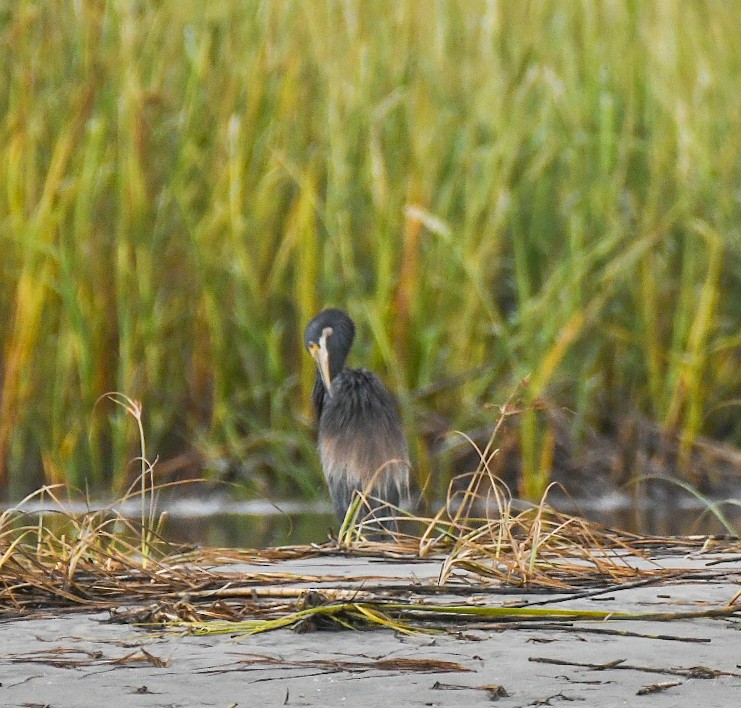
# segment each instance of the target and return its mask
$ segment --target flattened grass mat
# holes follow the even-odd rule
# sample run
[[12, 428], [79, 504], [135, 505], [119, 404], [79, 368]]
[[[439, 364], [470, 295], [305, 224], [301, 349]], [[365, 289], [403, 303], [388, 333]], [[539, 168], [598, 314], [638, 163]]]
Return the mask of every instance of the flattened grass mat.
[[[196, 633], [252, 634], [286, 626], [298, 630], [385, 627], [404, 632], [449, 630], [469, 626], [520, 626], [524, 623], [563, 623], [579, 620], [670, 619], [728, 616], [741, 613], [740, 592], [717, 604], [680, 612], [608, 611], [588, 609], [587, 599], [645, 585], [710, 580], [738, 583], [741, 542], [735, 537], [665, 537], [632, 535], [554, 511], [545, 502], [515, 513], [507, 496], [493, 484], [483, 500], [476, 482], [454, 496], [432, 517], [402, 517], [398, 532], [376, 541], [369, 521], [362, 518], [363, 499], [359, 497], [336, 537], [319, 544], [250, 550], [174, 546], [161, 538], [147, 514], [135, 523], [112, 509], [75, 515], [55, 510], [36, 516], [15, 508], [0, 515], [0, 619], [47, 616], [70, 611], [110, 611], [111, 620]], [[705, 558], [706, 562], [686, 565], [676, 560], [686, 556]], [[63, 508], [52, 487], [39, 492]], [[154, 509], [151, 499], [142, 505], [145, 510]], [[475, 515], [475, 508], [489, 509], [488, 513]]]

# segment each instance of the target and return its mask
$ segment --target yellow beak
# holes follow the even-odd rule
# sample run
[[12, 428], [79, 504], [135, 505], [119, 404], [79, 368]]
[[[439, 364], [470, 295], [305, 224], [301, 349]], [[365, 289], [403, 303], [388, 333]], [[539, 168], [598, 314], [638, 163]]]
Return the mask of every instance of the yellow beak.
[[309, 352], [315, 361], [325, 387], [330, 397], [333, 395], [329, 364], [329, 354], [326, 345], [326, 336], [321, 336], [319, 345], [313, 342], [309, 343]]

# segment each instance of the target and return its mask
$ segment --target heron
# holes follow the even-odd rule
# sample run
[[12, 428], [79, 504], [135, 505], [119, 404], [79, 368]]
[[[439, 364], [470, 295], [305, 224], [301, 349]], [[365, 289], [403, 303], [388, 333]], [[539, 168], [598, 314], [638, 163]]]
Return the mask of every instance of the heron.
[[[324, 473], [338, 520], [343, 521], [356, 491], [365, 494], [373, 516], [384, 516], [378, 508], [388, 505], [399, 506], [407, 503], [409, 496], [409, 452], [400, 414], [393, 398], [377, 375], [365, 369], [345, 368], [345, 362], [355, 337], [355, 324], [348, 314], [341, 309], [329, 308], [320, 312], [307, 325], [304, 337], [305, 347], [316, 363], [317, 371], [312, 393], [312, 400], [318, 423], [318, 448]], [[396, 522], [389, 521], [378, 525], [388, 530], [396, 530]]]

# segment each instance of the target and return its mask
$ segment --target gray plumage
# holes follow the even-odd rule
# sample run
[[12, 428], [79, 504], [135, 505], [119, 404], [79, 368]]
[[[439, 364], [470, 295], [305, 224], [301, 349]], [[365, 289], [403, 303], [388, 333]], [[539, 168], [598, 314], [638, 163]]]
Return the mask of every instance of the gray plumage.
[[[342, 521], [356, 490], [382, 501], [369, 500], [373, 512], [385, 502], [397, 506], [406, 504], [409, 494], [409, 453], [397, 405], [377, 375], [364, 369], [345, 369], [344, 364], [354, 338], [355, 325], [346, 313], [336, 308], [321, 311], [306, 327], [305, 346], [317, 362], [317, 375], [312, 394], [312, 398], [319, 425], [318, 446], [322, 465], [337, 516]], [[382, 524], [388, 529], [395, 528], [395, 523]], [[378, 516], [386, 516], [389, 510], [378, 511]]]

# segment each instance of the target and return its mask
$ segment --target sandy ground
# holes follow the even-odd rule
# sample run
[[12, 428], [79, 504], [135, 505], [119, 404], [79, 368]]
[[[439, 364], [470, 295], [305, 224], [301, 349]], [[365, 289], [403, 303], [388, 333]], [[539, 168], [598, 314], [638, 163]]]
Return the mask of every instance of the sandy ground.
[[[404, 636], [386, 630], [297, 633], [287, 629], [250, 637], [156, 635], [132, 626], [107, 623], [108, 614], [71, 614], [48, 618], [7, 621], [0, 625], [0, 706], [96, 706], [466, 706], [538, 706], [734, 706], [741, 705], [741, 617], [693, 620], [582, 622], [568, 624], [482, 629], [469, 625], [450, 632]], [[740, 588], [741, 558], [721, 565], [729, 572], [725, 578], [709, 577], [674, 583], [607, 592], [596, 597], [575, 599], [555, 606], [564, 608], [678, 612], [726, 604]], [[278, 564], [285, 572], [401, 577], [430, 580], [439, 570], [435, 563], [406, 565], [334, 558], [294, 561]], [[424, 659], [453, 662], [448, 672], [402, 671], [392, 665], [373, 663], [380, 659]], [[664, 565], [701, 568], [712, 558], [667, 558]], [[513, 600], [512, 593], [488, 597], [487, 602], [499, 604]], [[720, 673], [704, 679], [708, 672], [688, 672], [698, 666]], [[638, 692], [661, 684], [673, 684], [642, 696]], [[543, 600], [545, 596], [522, 593], [516, 599]], [[585, 667], [576, 664], [610, 664], [610, 668]]]

